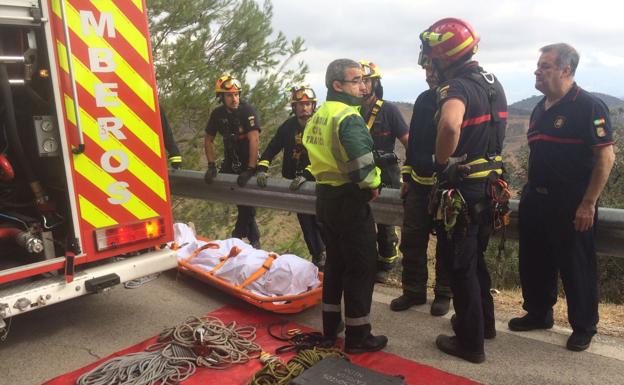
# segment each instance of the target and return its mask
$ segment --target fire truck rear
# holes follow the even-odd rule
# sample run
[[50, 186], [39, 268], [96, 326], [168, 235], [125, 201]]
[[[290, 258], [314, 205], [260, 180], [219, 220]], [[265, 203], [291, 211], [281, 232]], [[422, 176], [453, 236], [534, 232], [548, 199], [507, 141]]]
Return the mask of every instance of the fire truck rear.
[[84, 0], [0, 0], [0, 332], [6, 328], [5, 319], [81, 295], [100, 291], [113, 285], [177, 266], [175, 254], [161, 245], [172, 239], [172, 217], [155, 79], [149, 39], [146, 8], [143, 0], [88, 1]]

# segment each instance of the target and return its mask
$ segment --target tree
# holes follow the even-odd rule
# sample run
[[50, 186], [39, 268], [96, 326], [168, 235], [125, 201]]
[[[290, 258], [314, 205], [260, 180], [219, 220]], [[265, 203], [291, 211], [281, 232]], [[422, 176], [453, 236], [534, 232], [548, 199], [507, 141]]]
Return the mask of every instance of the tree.
[[[302, 82], [308, 70], [303, 61], [291, 66], [292, 59], [304, 50], [303, 41], [299, 36], [290, 41], [279, 31], [275, 36], [271, 27], [272, 9], [271, 1], [266, 1], [261, 5], [252, 0], [195, 0], [181, 3], [167, 0], [147, 0], [152, 46], [161, 104], [165, 107], [181, 147], [185, 161], [185, 168], [204, 168], [205, 164], [201, 162], [203, 151], [203, 130], [211, 111], [217, 104], [214, 93], [214, 83], [222, 73], [229, 72], [240, 79], [243, 84], [243, 98], [251, 102], [258, 110], [263, 126], [270, 127], [284, 118], [287, 101], [285, 91], [288, 85]], [[256, 80], [254, 86], [249, 85], [252, 78]], [[266, 131], [263, 137], [269, 137]]]
[[[271, 137], [278, 124], [288, 116], [286, 86], [303, 82], [304, 77], [308, 70], [304, 62], [292, 63], [295, 56], [304, 51], [303, 40], [299, 37], [289, 40], [280, 32], [274, 34], [271, 26], [272, 6], [269, 0], [261, 4], [252, 0], [198, 0], [179, 2], [168, 0], [147, 0], [152, 47], [158, 84], [160, 104], [164, 106], [183, 155], [185, 169], [206, 169], [203, 147], [204, 128], [210, 113], [218, 104], [214, 91], [215, 80], [224, 72], [228, 72], [240, 79], [243, 84], [242, 98], [252, 103], [258, 111], [262, 124], [261, 146]], [[229, 237], [229, 223], [233, 223], [235, 212], [233, 206], [173, 197], [174, 217], [179, 221], [193, 221], [196, 225], [198, 232], [214, 239]], [[281, 219], [272, 212], [261, 210], [258, 217], [259, 225], [270, 230], [272, 221]], [[215, 142], [217, 154], [223, 154], [221, 140]], [[278, 248], [269, 242], [263, 241], [265, 246]]]

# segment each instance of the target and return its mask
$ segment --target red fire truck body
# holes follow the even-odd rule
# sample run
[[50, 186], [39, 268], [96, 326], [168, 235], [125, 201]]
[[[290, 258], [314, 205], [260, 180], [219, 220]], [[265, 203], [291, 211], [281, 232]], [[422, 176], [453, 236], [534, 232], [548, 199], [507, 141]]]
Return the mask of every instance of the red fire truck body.
[[71, 298], [104, 289], [115, 284], [177, 266], [175, 252], [158, 247], [172, 239], [172, 219], [166, 160], [144, 0], [0, 0], [0, 331], [4, 325], [3, 319]]

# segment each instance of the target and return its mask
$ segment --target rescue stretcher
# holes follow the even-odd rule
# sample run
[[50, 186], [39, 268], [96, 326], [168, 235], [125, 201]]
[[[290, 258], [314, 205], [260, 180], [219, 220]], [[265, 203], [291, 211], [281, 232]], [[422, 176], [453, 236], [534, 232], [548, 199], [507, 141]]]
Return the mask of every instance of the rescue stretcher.
[[[225, 255], [220, 258], [220, 263], [210, 271], [203, 270], [196, 265], [190, 263], [192, 259], [198, 256], [200, 252], [214, 245], [207, 239], [199, 237], [197, 238], [209, 243], [195, 250], [189, 257], [179, 260], [178, 270], [183, 273], [193, 277], [235, 297], [239, 298], [261, 309], [276, 313], [285, 314], [291, 314], [300, 312], [308, 308], [315, 306], [321, 302], [323, 274], [322, 272], [318, 272], [318, 278], [321, 283], [318, 287], [314, 288], [302, 293], [294, 295], [270, 296], [260, 295], [249, 290], [247, 286], [269, 270], [273, 261], [278, 256], [275, 254], [271, 254], [260, 268], [240, 285], [235, 285], [215, 275], [215, 271], [223, 265], [228, 258], [236, 255], [236, 251], [232, 250], [229, 255]], [[175, 243], [171, 248], [176, 249]]]

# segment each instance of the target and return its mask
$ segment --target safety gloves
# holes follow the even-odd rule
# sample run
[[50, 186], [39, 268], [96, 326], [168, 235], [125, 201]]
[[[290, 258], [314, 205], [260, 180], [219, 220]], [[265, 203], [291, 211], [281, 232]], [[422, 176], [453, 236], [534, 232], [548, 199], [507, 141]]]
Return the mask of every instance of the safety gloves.
[[289, 188], [291, 191], [295, 191], [299, 189], [300, 188], [302, 184], [306, 182], [306, 177], [302, 175], [300, 175], [294, 178], [289, 186]]
[[466, 161], [466, 155], [461, 157], [451, 158], [445, 164], [441, 165], [434, 160], [434, 166], [439, 184], [442, 186], [456, 187], [470, 172], [470, 166], [461, 164], [461, 162]]
[[[258, 186], [263, 188], [267, 186], [267, 182], [269, 177], [268, 171], [268, 167], [264, 165], [260, 164], [256, 167], [256, 181]], [[263, 161], [262, 161], [258, 163], [263, 163]]]
[[257, 173], [256, 178], [257, 184], [259, 187], [263, 187], [263, 188], [267, 186], [267, 182], [269, 177], [268, 173], [264, 171], [261, 171]]
[[252, 168], [248, 167], [242, 171], [239, 175], [237, 179], [237, 183], [240, 187], [244, 187], [252, 176], [253, 176], [255, 172], [255, 168]]
[[217, 170], [216, 166], [214, 162], [209, 162], [208, 164], [208, 168], [204, 176], [204, 180], [206, 184], [211, 184], [216, 177], [217, 175]]

